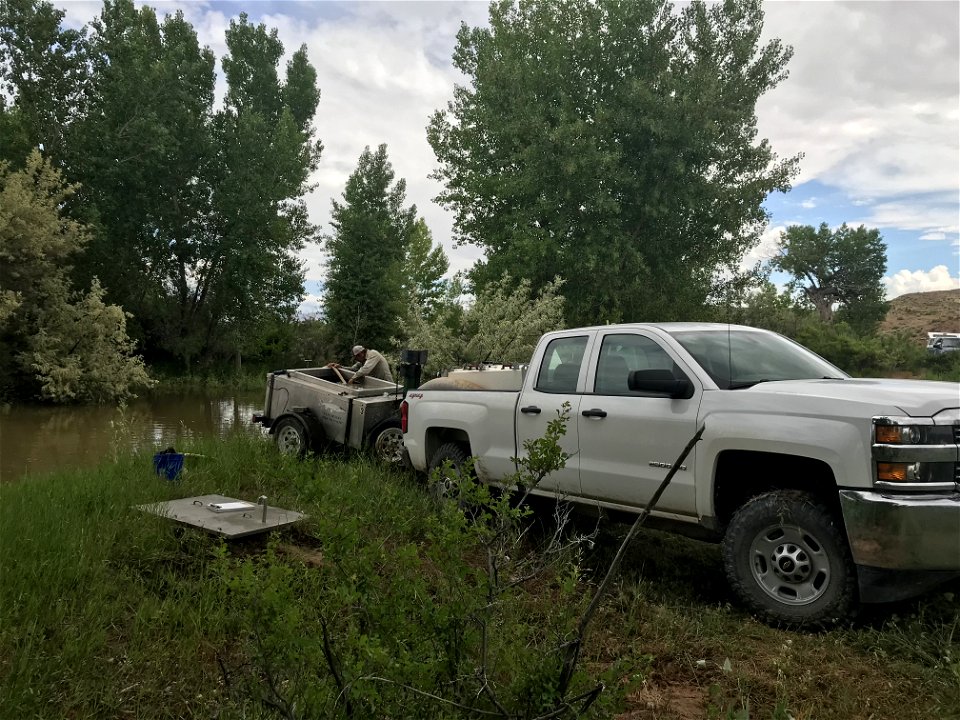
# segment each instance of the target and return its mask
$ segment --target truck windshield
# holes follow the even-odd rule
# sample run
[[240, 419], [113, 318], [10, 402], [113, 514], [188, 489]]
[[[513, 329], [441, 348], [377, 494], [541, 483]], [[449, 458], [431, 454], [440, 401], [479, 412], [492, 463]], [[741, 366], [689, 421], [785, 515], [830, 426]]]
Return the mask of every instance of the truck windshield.
[[721, 389], [746, 388], [761, 382], [822, 378], [847, 378], [846, 374], [805, 348], [777, 334], [764, 332], [719, 329], [680, 331], [670, 333], [694, 358]]

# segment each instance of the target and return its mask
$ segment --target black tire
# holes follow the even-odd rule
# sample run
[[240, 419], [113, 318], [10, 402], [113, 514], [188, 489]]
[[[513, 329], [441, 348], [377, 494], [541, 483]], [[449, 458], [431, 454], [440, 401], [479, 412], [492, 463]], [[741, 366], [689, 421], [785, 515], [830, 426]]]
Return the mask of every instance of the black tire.
[[311, 447], [311, 437], [306, 425], [299, 419], [289, 415], [277, 422], [274, 431], [274, 437], [277, 448], [281, 454], [290, 455], [302, 458]]
[[848, 620], [853, 616], [858, 603], [856, 572], [841, 523], [834, 513], [809, 494], [797, 491], [773, 491], [753, 498], [736, 511], [728, 527], [722, 545], [724, 568], [733, 590], [751, 611], [768, 622], [794, 627], [826, 628]]
[[[427, 479], [429, 492], [438, 501], [449, 499], [459, 502], [459, 493], [457, 481], [457, 477], [445, 474], [444, 469], [445, 464], [448, 460], [455, 474], [459, 474], [470, 455], [463, 446], [456, 443], [445, 443], [438, 448], [429, 462], [427, 470]], [[435, 479], [435, 471], [440, 473], [439, 479]]]
[[381, 424], [371, 434], [368, 445], [377, 460], [395, 466], [402, 466], [405, 460], [404, 451], [403, 435], [399, 420], [391, 420]]

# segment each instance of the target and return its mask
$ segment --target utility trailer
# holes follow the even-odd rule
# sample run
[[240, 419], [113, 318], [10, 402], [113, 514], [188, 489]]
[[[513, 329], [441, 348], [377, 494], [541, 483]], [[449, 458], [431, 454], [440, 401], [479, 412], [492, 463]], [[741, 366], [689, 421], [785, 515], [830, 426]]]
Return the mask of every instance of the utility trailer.
[[282, 453], [301, 456], [310, 451], [320, 451], [332, 445], [371, 449], [380, 460], [401, 464], [404, 460], [403, 438], [400, 427], [399, 405], [403, 399], [403, 386], [368, 376], [358, 385], [347, 384], [354, 373], [349, 369], [320, 367], [282, 370], [268, 373], [263, 413], [255, 414], [253, 420], [268, 429]]

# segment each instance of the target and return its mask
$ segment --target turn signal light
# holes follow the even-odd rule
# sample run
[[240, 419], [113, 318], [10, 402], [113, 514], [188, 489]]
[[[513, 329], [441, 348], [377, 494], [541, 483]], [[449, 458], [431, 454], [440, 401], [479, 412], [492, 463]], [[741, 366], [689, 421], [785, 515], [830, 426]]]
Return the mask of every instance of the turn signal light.
[[881, 462], [877, 464], [877, 478], [879, 481], [896, 482], [903, 482], [907, 481], [909, 463], [893, 463]]
[[881, 444], [917, 444], [921, 442], [922, 434], [919, 427], [911, 425], [875, 425], [875, 442]]
[[901, 431], [899, 426], [887, 425], [879, 425], [875, 427], [876, 442], [887, 444], [899, 444], [901, 441]]

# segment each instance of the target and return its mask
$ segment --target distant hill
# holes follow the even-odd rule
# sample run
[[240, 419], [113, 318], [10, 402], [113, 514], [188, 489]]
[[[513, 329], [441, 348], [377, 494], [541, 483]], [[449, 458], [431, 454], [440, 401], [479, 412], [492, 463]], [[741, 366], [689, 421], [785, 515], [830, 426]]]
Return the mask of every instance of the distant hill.
[[956, 290], [913, 293], [900, 296], [890, 301], [890, 309], [885, 319], [879, 328], [880, 332], [887, 333], [900, 331], [905, 332], [926, 344], [927, 332], [960, 332], [960, 289]]

